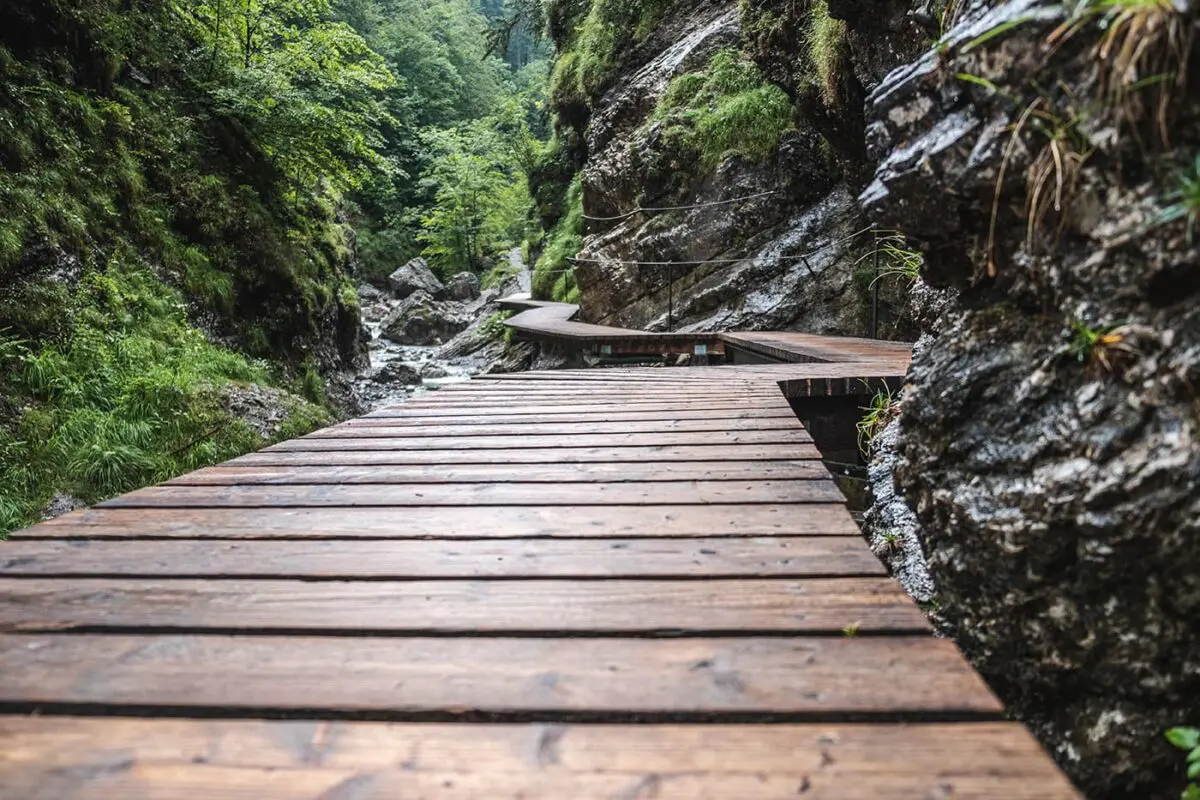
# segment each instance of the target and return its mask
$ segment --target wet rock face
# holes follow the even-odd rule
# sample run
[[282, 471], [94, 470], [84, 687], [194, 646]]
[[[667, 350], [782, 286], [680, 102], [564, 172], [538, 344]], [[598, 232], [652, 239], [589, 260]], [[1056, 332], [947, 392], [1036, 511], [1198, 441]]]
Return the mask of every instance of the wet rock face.
[[451, 299], [461, 301], [471, 301], [479, 298], [481, 293], [481, 282], [479, 276], [470, 272], [461, 272], [452, 277], [445, 285], [446, 296]]
[[[862, 259], [875, 245], [854, 198], [867, 171], [861, 110], [864, 92], [907, 52], [889, 42], [920, 42], [902, 22], [909, 0], [889, 0], [887, 29], [880, 32], [875, 4], [843, 3], [848, 31], [835, 66], [838, 110], [829, 107], [816, 86], [806, 35], [814, 3], [785, 0], [674, 6], [652, 37], [631, 53], [616, 82], [594, 105], [584, 135], [586, 158], [582, 178], [584, 209], [590, 219], [576, 271], [583, 316], [587, 321], [652, 330], [777, 328], [846, 335], [867, 335], [871, 328], [869, 275]], [[773, 152], [757, 160], [733, 154], [717, 165], [707, 164], [680, 142], [672, 121], [653, 118], [656, 105], [675, 76], [704, 68], [715, 52], [734, 47], [792, 99], [794, 129], [785, 132]], [[912, 329], [894, 310], [894, 297], [884, 291], [882, 335], [899, 337]], [[868, 16], [873, 34], [872, 47], [855, 45], [856, 29]], [[668, 211], [627, 214], [638, 207], [674, 208]]]
[[413, 345], [428, 345], [439, 344], [453, 337], [470, 325], [475, 316], [461, 303], [435, 300], [428, 292], [418, 291], [411, 295], [384, 319], [381, 328], [383, 337], [398, 344]]
[[388, 282], [395, 297], [403, 300], [418, 291], [426, 293], [436, 300], [445, 296], [445, 287], [429, 268], [425, 259], [417, 257], [413, 259], [387, 277]]
[[[1112, 118], [1114, 107], [1091, 102], [1101, 84], [1094, 47], [1102, 32], [1088, 26], [1051, 53], [1046, 42], [1063, 17], [1058, 3], [1018, 0], [972, 6], [946, 38], [947, 47], [894, 72], [871, 97], [869, 142], [881, 165], [860, 200], [882, 224], [899, 226], [927, 255], [927, 279], [955, 295], [927, 325], [937, 337], [916, 353], [899, 419], [895, 485], [917, 518], [940, 613], [952, 635], [1016, 717], [1027, 723], [1091, 800], [1176, 797], [1183, 786], [1178, 754], [1162, 741], [1166, 727], [1200, 720], [1200, 272], [1200, 249], [1188, 241], [1183, 222], [1162, 223], [1161, 210], [1193, 152], [1162, 145], [1153, 118], [1135, 132]], [[1036, 125], [1012, 132], [1030, 106], [1069, 121], [1074, 103], [1101, 109], [1071, 125], [1068, 142], [1087, 155], [1060, 203], [1030, 228], [1025, 204], [1048, 138]], [[1195, 142], [1200, 135], [1200, 109], [1180, 98], [1170, 106], [1172, 141]], [[1018, 20], [984, 45], [969, 43]], [[978, 81], [993, 82], [1004, 94], [988, 91]]]
[[[403, 386], [411, 386], [421, 384], [424, 370], [419, 371], [411, 365], [400, 362], [392, 362], [385, 365], [371, 377], [376, 383], [393, 384]], [[445, 374], [444, 368], [441, 374]]]

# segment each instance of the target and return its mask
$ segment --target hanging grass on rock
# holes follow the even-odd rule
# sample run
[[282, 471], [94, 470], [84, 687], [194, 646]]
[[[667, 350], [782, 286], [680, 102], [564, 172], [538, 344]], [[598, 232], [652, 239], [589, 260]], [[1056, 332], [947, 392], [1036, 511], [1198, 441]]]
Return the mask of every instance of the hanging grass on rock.
[[578, 302], [578, 289], [572, 270], [572, 260], [582, 248], [583, 225], [582, 186], [580, 177], [576, 176], [569, 188], [564, 203], [566, 212], [546, 237], [542, 253], [535, 266], [532, 278], [532, 290], [535, 299], [549, 299], [561, 302]]
[[672, 79], [648, 124], [664, 125], [663, 139], [667, 148], [697, 152], [704, 168], [711, 169], [730, 156], [739, 155], [754, 161], [764, 161], [774, 153], [784, 132], [793, 127], [793, 108], [784, 90], [765, 81], [755, 64], [732, 47], [716, 52], [704, 70], [680, 75]]

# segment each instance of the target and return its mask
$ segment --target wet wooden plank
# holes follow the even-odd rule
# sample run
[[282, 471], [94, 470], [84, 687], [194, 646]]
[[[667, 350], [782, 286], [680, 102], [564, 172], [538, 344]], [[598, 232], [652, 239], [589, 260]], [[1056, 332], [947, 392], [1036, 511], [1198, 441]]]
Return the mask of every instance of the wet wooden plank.
[[832, 480], [754, 480], [750, 481], [680, 481], [653, 483], [575, 483], [549, 484], [525, 483], [333, 485], [299, 486], [156, 486], [138, 490], [97, 505], [102, 508], [173, 507], [254, 507], [263, 508], [337, 506], [419, 507], [423, 506], [666, 505], [692, 502], [704, 505], [770, 503], [836, 503], [845, 499]]
[[139, 629], [293, 631], [355, 633], [594, 634], [603, 633], [642, 634], [667, 632], [689, 634], [753, 633], [836, 634], [853, 624], [862, 632], [929, 632], [929, 623], [896, 582], [887, 578], [727, 579], [714, 582], [611, 579], [602, 581], [528, 580], [355, 581], [135, 579], [128, 578], [0, 579], [0, 630]]
[[[584, 448], [541, 448], [504, 450], [502, 457], [505, 465], [531, 464], [536, 465], [575, 464], [633, 464], [647, 462], [698, 462], [821, 459], [821, 454], [814, 444], [783, 444], [685, 445], [636, 446]], [[317, 465], [340, 466], [493, 464], [498, 460], [493, 450], [445, 449], [441, 450], [396, 450], [293, 452], [274, 450], [262, 450], [225, 463], [230, 466], [257, 465]]]
[[211, 508], [207, 509], [97, 508], [79, 511], [13, 534], [14, 539], [33, 537], [296, 538], [431, 538], [435, 539], [683, 537], [787, 535], [795, 536], [834, 535], [861, 537], [861, 532], [843, 504], [804, 504], [776, 502], [752, 506], [694, 505], [631, 506], [580, 506], [568, 509], [558, 506], [489, 507], [483, 520], [478, 507], [370, 508]]
[[433, 416], [472, 416], [498, 414], [524, 416], [572, 414], [585, 415], [618, 413], [697, 413], [713, 411], [732, 413], [742, 410], [758, 413], [792, 413], [782, 394], [777, 400], [765, 401], [746, 399], [722, 399], [707, 401], [683, 401], [666, 403], [652, 400], [623, 402], [619, 404], [599, 403], [585, 395], [575, 398], [576, 402], [557, 400], [551, 403], [503, 403], [483, 401], [465, 402], [438, 402], [422, 397], [399, 405], [387, 407], [358, 418], [362, 420], [393, 419]]
[[691, 800], [908, 800], [937, 797], [982, 800], [1082, 800], [1022, 727], [1009, 723], [944, 724], [672, 725], [659, 726], [399, 724], [355, 722], [0, 717], [0, 783], [23, 800], [109, 800], [116, 797], [162, 800], [239, 797], [278, 800], [333, 798], [351, 789], [358, 800], [398, 800], [402, 798], [563, 800], [567, 798], [677, 798]]
[[397, 436], [389, 438], [344, 440], [303, 438], [284, 442], [265, 449], [269, 452], [386, 449], [451, 449], [504, 450], [534, 448], [579, 448], [646, 447], [705, 444], [712, 445], [751, 444], [811, 444], [811, 437], [804, 429], [785, 430], [685, 433], [597, 434], [482, 436], [409, 437]]
[[717, 721], [724, 715], [759, 714], [848, 718], [864, 714], [910, 716], [914, 721], [947, 714], [1001, 714], [1001, 705], [948, 641], [927, 637], [797, 637], [632, 639], [620, 638], [356, 638], [195, 635], [136, 636], [107, 634], [6, 634], [0, 637], [0, 702], [34, 707], [49, 703], [197, 709], [369, 713], [398, 718], [413, 714], [565, 715], [640, 715], [643, 720], [697, 715]]
[[621, 404], [627, 401], [660, 401], [668, 405], [683, 404], [689, 401], [699, 401], [710, 402], [714, 400], [777, 401], [785, 400], [782, 394], [773, 384], [769, 389], [748, 391], [741, 388], [682, 390], [669, 389], [657, 390], [635, 387], [606, 389], [602, 387], [574, 388], [558, 387], [539, 390], [535, 387], [518, 387], [514, 384], [501, 387], [454, 390], [452, 386], [439, 390], [436, 395], [438, 402], [454, 404], [460, 399], [477, 401], [546, 404], [569, 401], [573, 399], [585, 399], [591, 403], [606, 402]]
[[601, 482], [629, 482], [648, 483], [685, 480], [721, 481], [728, 480], [827, 480], [830, 472], [816, 459], [805, 461], [686, 462], [597, 463], [548, 465], [526, 464], [491, 464], [420, 466], [312, 466], [294, 465], [269, 467], [221, 466], [198, 470], [163, 484], [169, 486], [181, 485], [382, 484], [428, 483]]
[[782, 417], [735, 419], [681, 419], [603, 422], [580, 420], [561, 422], [544, 422], [533, 428], [527, 425], [486, 423], [463, 426], [454, 424], [429, 424], [402, 428], [355, 425], [339, 425], [319, 430], [301, 438], [356, 438], [379, 437], [441, 437], [458, 436], [466, 438], [493, 436], [573, 436], [585, 432], [589, 435], [609, 434], [662, 433], [698, 433], [740, 431], [798, 431], [804, 429], [797, 418]]
[[[555, 412], [533, 414], [509, 413], [501, 410], [494, 413], [454, 415], [435, 415], [375, 416], [358, 418], [345, 422], [342, 427], [411, 427], [429, 425], [469, 426], [502, 424], [536, 426], [553, 423], [574, 423], [578, 429], [596, 423], [665, 420], [677, 421], [688, 420], [797, 419], [789, 408], [750, 409], [743, 408], [718, 410], [668, 409], [652, 409], [641, 411], [625, 411], [599, 408], [590, 414], [560, 409]], [[536, 433], [531, 427], [528, 432]]]
[[145, 540], [13, 540], [0, 546], [0, 576], [102, 576], [189, 577], [224, 576], [333, 579], [486, 578], [756, 577], [883, 576], [886, 570], [857, 537], [788, 537], [663, 539], [390, 540], [382, 541], [330, 540], [303, 541]]

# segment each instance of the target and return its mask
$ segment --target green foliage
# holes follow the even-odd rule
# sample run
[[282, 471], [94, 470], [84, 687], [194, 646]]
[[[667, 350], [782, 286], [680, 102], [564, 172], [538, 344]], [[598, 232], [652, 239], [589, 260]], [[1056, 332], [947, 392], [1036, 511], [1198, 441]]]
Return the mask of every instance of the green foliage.
[[[358, 0], [378, 10], [373, 16], [357, 6], [351, 15], [400, 82], [388, 95], [387, 106], [394, 124], [386, 131], [383, 152], [392, 168], [354, 194], [363, 276], [379, 285], [398, 266], [421, 254], [445, 274], [483, 269], [498, 250], [524, 239], [529, 200], [524, 177], [539, 140], [546, 138], [548, 123], [544, 94], [549, 66], [538, 60], [513, 69], [487, 50], [488, 21], [469, 0]], [[495, 3], [485, 6], [492, 14], [504, 11]]]
[[1200, 729], [1189, 727], [1177, 727], [1167, 731], [1165, 735], [1169, 743], [1177, 748], [1186, 752], [1187, 776], [1189, 782], [1181, 795], [1181, 800], [1200, 800]]
[[[261, 437], [223, 408], [222, 393], [234, 383], [270, 383], [267, 367], [209, 342], [188, 321], [182, 297], [148, 272], [133, 265], [111, 262], [105, 271], [87, 271], [65, 310], [55, 342], [37, 347], [11, 330], [0, 331], [0, 390], [13, 409], [8, 423], [0, 428], [0, 531], [35, 522], [39, 510], [55, 492], [68, 492], [89, 503], [200, 467], [222, 461], [265, 444]], [[328, 413], [295, 399], [288, 420], [306, 430], [328, 421]]]
[[1111, 373], [1121, 357], [1134, 354], [1135, 350], [1128, 340], [1128, 327], [1119, 323], [1092, 326], [1081, 320], [1070, 320], [1071, 337], [1067, 349], [1068, 354], [1072, 356], [1079, 362]]
[[450, 130], [430, 130], [425, 135], [429, 148], [437, 154], [421, 179], [434, 190], [435, 204], [421, 220], [422, 230], [417, 238], [426, 245], [423, 253], [433, 267], [446, 277], [465, 270], [481, 273], [487, 260], [497, 257], [523, 239], [532, 204], [522, 163], [531, 160], [524, 148], [537, 146], [527, 128], [518, 123], [515, 132], [505, 132], [497, 119], [491, 118]]
[[[303, 354], [306, 340], [314, 336], [349, 256], [331, 190], [351, 183], [370, 157], [350, 154], [344, 142], [374, 135], [345, 125], [368, 125], [353, 108], [371, 106], [373, 89], [357, 73], [369, 59], [352, 55], [361, 44], [349, 30], [316, 17], [317, 5], [283, 21], [280, 5], [189, 3], [174, 12], [155, 2], [129, 8], [115, 0], [99, 0], [70, 15], [57, 5], [31, 0], [28, 13], [44, 27], [68, 32], [40, 49], [27, 41], [19, 57], [0, 58], [0, 112], [13, 123], [0, 126], [0, 279], [58, 265], [65, 257], [97, 269], [116, 253], [138, 253], [185, 292], [193, 309], [216, 312], [227, 333], [268, 343], [257, 352], [287, 360]], [[251, 34], [250, 68], [233, 55], [239, 13], [263, 17]], [[115, 61], [91, 82], [63, 71], [68, 64], [87, 64], [95, 51], [111, 52]], [[323, 120], [303, 119], [299, 133], [286, 115], [303, 112]], [[217, 10], [224, 16], [219, 37], [214, 27]]]
[[859, 449], [864, 456], [869, 455], [875, 439], [897, 415], [899, 408], [899, 400], [887, 386], [876, 391], [869, 404], [861, 409], [865, 413], [856, 425]]
[[574, 279], [572, 259], [578, 254], [582, 247], [584, 228], [581, 178], [576, 176], [570, 184], [565, 201], [566, 212], [547, 236], [542, 253], [535, 265], [532, 278], [532, 292], [535, 299], [550, 299], [562, 302], [571, 302], [572, 290], [576, 299], [578, 290]]
[[738, 155], [757, 161], [764, 161], [774, 153], [784, 132], [793, 126], [791, 103], [782, 89], [765, 81], [755, 64], [732, 47], [716, 52], [704, 70], [680, 75], [672, 79], [648, 124], [662, 124], [664, 141], [669, 149], [696, 152], [704, 169], [712, 169], [729, 156]]
[[878, 274], [873, 275], [869, 288], [879, 281], [893, 276], [909, 282], [915, 282], [920, 276], [920, 272], [924, 262], [923, 257], [919, 252], [908, 247], [906, 238], [901, 232], [893, 230], [876, 231], [874, 249], [860, 258], [858, 264], [870, 263], [873, 269], [876, 257], [879, 264]]
[[505, 325], [504, 321], [515, 315], [513, 311], [497, 311], [489, 316], [478, 328], [479, 334], [482, 338], [493, 341], [503, 340], [507, 341], [511, 340], [512, 329]]
[[1169, 204], [1153, 218], [1152, 225], [1162, 225], [1181, 220], [1186, 220], [1186, 233], [1188, 245], [1192, 243], [1196, 223], [1200, 216], [1200, 154], [1197, 154], [1189, 168], [1178, 172], [1176, 176], [1176, 187], [1163, 198]]
[[808, 54], [816, 74], [815, 76], [825, 104], [831, 108], [837, 104], [839, 76], [838, 68], [845, 45], [846, 29], [845, 21], [836, 19], [830, 16], [826, 0], [818, 0], [811, 7], [807, 36]]
[[587, 13], [572, 40], [570, 76], [576, 84], [570, 89], [556, 81], [555, 86], [572, 95], [587, 98], [598, 98], [615, 80], [624, 54], [632, 47], [646, 39], [670, 8], [671, 0], [591, 0]]
[[381, 96], [396, 80], [362, 38], [345, 23], [331, 21], [329, 0], [194, 0], [184, 6], [190, 33], [199, 44], [192, 52], [191, 71], [202, 78], [218, 110], [246, 125], [275, 167], [281, 171], [296, 192], [310, 192], [322, 181], [340, 191], [357, 187], [383, 162], [376, 149], [382, 144], [378, 128], [388, 120]]

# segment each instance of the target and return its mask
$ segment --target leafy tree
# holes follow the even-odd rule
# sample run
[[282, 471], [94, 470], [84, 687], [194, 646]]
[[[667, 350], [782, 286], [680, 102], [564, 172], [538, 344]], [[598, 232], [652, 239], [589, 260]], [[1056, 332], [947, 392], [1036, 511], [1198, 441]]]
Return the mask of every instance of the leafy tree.
[[520, 242], [531, 205], [524, 174], [514, 157], [520, 148], [509, 144], [496, 119], [492, 118], [451, 130], [431, 130], [425, 135], [431, 149], [439, 153], [421, 179], [436, 191], [433, 208], [421, 218], [422, 231], [417, 238], [427, 245], [423, 254], [446, 275], [465, 270], [484, 271], [488, 258]]
[[332, 21], [329, 0], [195, 0], [190, 7], [193, 37], [200, 43], [192, 55], [194, 68], [216, 103], [217, 109], [245, 125], [272, 163], [292, 184], [295, 191], [310, 191], [322, 182], [341, 192], [361, 186], [371, 172], [388, 166], [378, 151], [383, 144], [379, 128], [391, 120], [383, 104], [383, 92], [396, 82], [382, 60], [347, 23]]

